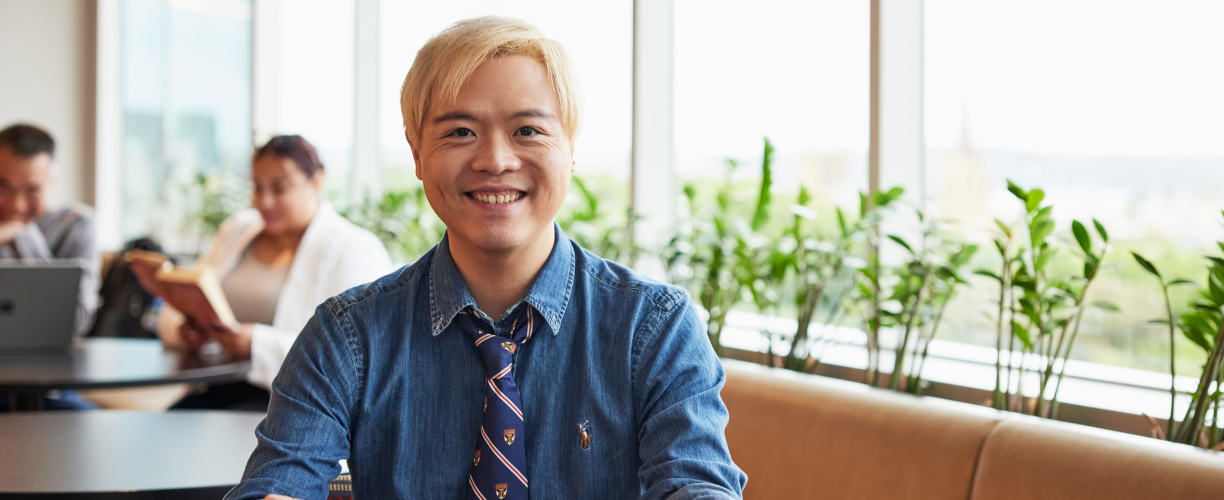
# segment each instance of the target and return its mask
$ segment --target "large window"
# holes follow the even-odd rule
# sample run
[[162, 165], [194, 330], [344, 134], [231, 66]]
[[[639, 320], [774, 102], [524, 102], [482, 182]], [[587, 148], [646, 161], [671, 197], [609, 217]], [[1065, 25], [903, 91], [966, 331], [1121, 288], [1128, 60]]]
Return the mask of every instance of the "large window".
[[[1224, 92], [1224, 32], [1217, 27], [1224, 14], [1224, 4], [1208, 0], [1163, 2], [1059, 1], [1016, 2], [965, 0], [928, 0], [925, 5], [925, 105], [928, 191], [943, 217], [956, 220], [983, 243], [994, 229], [993, 217], [1010, 223], [1022, 213], [1019, 203], [1006, 189], [1007, 178], [1026, 188], [1043, 188], [1064, 240], [1071, 242], [1070, 221], [1097, 219], [1112, 233], [1113, 248], [1105, 263], [1110, 264], [1090, 294], [1090, 299], [1116, 303], [1121, 313], [1090, 309], [1072, 357], [1091, 361], [1163, 371], [1168, 368], [1167, 327], [1144, 326], [1145, 321], [1164, 316], [1159, 284], [1136, 265], [1129, 252], [1135, 250], [1154, 260], [1167, 277], [1185, 277], [1202, 283], [1205, 272], [1201, 255], [1220, 252], [1213, 242], [1224, 238], [1219, 209], [1224, 206]], [[946, 338], [994, 346], [994, 329], [987, 280], [963, 295]], [[1178, 345], [1180, 373], [1197, 373], [1199, 350], [1182, 339]], [[1174, 293], [1175, 310], [1196, 292], [1182, 288]]]
[[354, 126], [354, 41], [355, 21], [353, 0], [294, 0], [278, 2], [277, 18], [268, 24], [275, 26], [275, 67], [276, 94], [268, 97], [276, 100], [275, 134], [299, 134], [316, 146], [327, 173], [327, 190], [333, 199], [345, 201], [350, 179]]
[[681, 179], [709, 179], [721, 176], [727, 157], [758, 166], [764, 136], [776, 145], [775, 185], [794, 192], [801, 182], [824, 204], [857, 204], [857, 192], [867, 187], [868, 110], [870, 22], [868, 2], [817, 1], [797, 2], [774, 0], [751, 3], [727, 1], [676, 0], [674, 18], [674, 108], [676, 169]]
[[251, 1], [235, 0], [212, 0], [197, 2], [162, 0], [126, 0], [122, 3], [121, 88], [123, 120], [121, 177], [123, 193], [121, 226], [124, 239], [152, 234], [174, 251], [198, 252], [206, 220], [201, 220], [200, 177], [213, 175], [246, 178], [251, 148]]

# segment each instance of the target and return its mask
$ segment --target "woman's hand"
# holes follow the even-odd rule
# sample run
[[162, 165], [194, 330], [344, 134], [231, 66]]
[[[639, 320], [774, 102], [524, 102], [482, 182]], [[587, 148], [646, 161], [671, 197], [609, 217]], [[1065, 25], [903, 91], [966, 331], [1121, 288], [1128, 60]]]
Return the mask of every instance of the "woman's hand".
[[254, 323], [234, 323], [236, 324], [225, 325], [214, 328], [212, 337], [216, 339], [223, 349], [230, 357], [238, 359], [246, 359], [250, 357], [252, 338], [254, 327]]
[[178, 335], [184, 347], [188, 350], [192, 352], [198, 351], [203, 344], [211, 337], [205, 329], [201, 328], [188, 318], [181, 323], [178, 329]]

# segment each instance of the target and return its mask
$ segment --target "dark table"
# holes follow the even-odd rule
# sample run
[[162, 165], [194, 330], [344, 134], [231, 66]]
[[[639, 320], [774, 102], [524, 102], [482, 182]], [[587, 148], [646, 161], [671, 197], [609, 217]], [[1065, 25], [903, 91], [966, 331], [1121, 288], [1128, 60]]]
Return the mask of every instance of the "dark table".
[[102, 411], [0, 414], [0, 498], [131, 500], [162, 498], [189, 500], [201, 499], [218, 500], [240, 480], [245, 464], [256, 445], [254, 430], [265, 414], [254, 412], [200, 411], [140, 412], [111, 410]]
[[9, 392], [11, 411], [36, 411], [42, 409], [47, 392], [51, 390], [102, 389], [185, 383], [221, 383], [242, 380], [250, 368], [250, 360], [233, 360], [222, 354], [211, 355], [189, 354], [165, 350], [157, 339], [87, 338], [65, 352], [44, 354], [0, 354], [0, 392]]

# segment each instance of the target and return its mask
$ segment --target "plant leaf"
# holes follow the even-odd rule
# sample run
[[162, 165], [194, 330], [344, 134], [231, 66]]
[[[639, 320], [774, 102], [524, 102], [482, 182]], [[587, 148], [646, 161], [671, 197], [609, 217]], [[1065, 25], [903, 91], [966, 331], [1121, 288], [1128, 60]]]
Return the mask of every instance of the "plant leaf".
[[1109, 302], [1101, 301], [1096, 301], [1091, 304], [1096, 308], [1111, 312], [1120, 312], [1120, 309], [1116, 305]]
[[768, 209], [772, 199], [771, 193], [772, 181], [772, 166], [774, 147], [767, 137], [764, 140], [764, 149], [762, 159], [762, 174], [756, 206], [752, 220], [751, 226], [754, 231], [760, 230], [769, 219], [769, 214]]
[[1034, 189], [1028, 192], [1026, 202], [1026, 208], [1028, 212], [1032, 212], [1038, 209], [1040, 203], [1044, 200], [1045, 194], [1041, 189]]
[[1052, 220], [1041, 220], [1034, 225], [1031, 230], [1031, 242], [1034, 247], [1038, 246], [1052, 233], [1055, 228], [1055, 222]]
[[1027, 201], [1028, 194], [1024, 190], [1010, 180], [1007, 180], [1008, 187], [1008, 191], [1022, 201]]
[[1072, 220], [1072, 228], [1073, 234], [1078, 244], [1085, 254], [1091, 254], [1092, 252], [1091, 239], [1085, 227], [1077, 220]]
[[1011, 236], [1012, 229], [1000, 220], [998, 219], [993, 219], [996, 224], [1006, 237], [1010, 238]]
[[1028, 329], [1018, 322], [1013, 322], [1012, 324], [1015, 334], [1022, 342], [1027, 349], [1031, 349], [1033, 345]]
[[1167, 284], [1167, 286], [1178, 286], [1183, 285], [1195, 287], [1199, 287], [1197, 283], [1193, 281], [1185, 279], [1175, 279]]
[[1137, 253], [1132, 251], [1132, 254], [1134, 258], [1142, 268], [1159, 279], [1163, 279], [1155, 266], [1148, 260]]
[[901, 238], [897, 236], [893, 235], [886, 236], [891, 240], [895, 242], [905, 248], [910, 254], [914, 254], [914, 250], [910, 246], [910, 245]]
[[1109, 239], [1108, 234], [1106, 231], [1104, 226], [1097, 220], [1093, 218], [1093, 223], [1097, 231], [1103, 242], [1108, 243]]
[[973, 274], [986, 277], [991, 278], [997, 281], [1002, 281], [1001, 277], [997, 274], [990, 270], [984, 269], [978, 269], [973, 271]]

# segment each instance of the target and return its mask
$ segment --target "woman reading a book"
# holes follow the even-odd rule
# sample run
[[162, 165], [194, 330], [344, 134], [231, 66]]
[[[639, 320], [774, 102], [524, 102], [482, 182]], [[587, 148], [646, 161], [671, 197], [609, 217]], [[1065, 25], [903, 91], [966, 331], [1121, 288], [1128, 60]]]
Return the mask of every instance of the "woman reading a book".
[[268, 390], [295, 338], [323, 301], [349, 288], [371, 281], [393, 270], [388, 253], [376, 236], [341, 217], [324, 198], [324, 169], [313, 146], [300, 136], [277, 136], [255, 152], [251, 173], [253, 182], [252, 209], [240, 211], [224, 222], [197, 266], [201, 269], [207, 266], [215, 276], [233, 317], [226, 321], [198, 321], [167, 304], [159, 317], [159, 335], [168, 347], [196, 350], [212, 338], [232, 357], [251, 358], [252, 366], [245, 382], [213, 385], [205, 392], [186, 396], [174, 408], [213, 408], [267, 410]]

